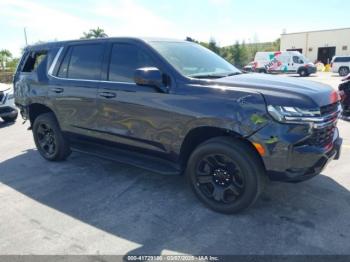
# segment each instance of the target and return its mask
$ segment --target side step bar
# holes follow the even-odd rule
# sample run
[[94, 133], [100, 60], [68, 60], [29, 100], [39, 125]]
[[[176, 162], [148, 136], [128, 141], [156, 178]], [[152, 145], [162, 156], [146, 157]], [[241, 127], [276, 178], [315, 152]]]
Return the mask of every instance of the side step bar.
[[103, 145], [99, 145], [94, 143], [74, 141], [70, 141], [72, 142], [71, 147], [72, 150], [78, 152], [94, 156], [101, 158], [110, 160], [126, 164], [157, 173], [164, 175], [180, 175], [181, 171], [180, 166], [169, 161], [159, 158], [142, 154], [141, 153], [133, 152], [127, 150], [115, 148]]

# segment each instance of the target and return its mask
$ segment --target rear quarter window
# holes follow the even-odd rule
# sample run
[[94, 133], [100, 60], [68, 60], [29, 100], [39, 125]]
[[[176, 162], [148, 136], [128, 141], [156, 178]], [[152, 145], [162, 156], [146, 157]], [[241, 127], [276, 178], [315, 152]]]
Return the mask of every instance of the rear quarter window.
[[35, 71], [39, 66], [39, 65], [45, 61], [46, 61], [47, 55], [47, 51], [45, 50], [41, 50], [43, 51], [31, 51], [26, 59], [22, 69], [22, 72], [27, 72], [27, 73]]

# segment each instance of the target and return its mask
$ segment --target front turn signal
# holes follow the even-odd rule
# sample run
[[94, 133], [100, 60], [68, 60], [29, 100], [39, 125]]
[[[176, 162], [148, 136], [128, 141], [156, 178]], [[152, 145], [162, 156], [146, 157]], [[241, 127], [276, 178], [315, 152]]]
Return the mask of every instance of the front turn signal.
[[263, 156], [265, 155], [265, 149], [261, 144], [257, 143], [253, 143], [254, 146], [260, 155]]

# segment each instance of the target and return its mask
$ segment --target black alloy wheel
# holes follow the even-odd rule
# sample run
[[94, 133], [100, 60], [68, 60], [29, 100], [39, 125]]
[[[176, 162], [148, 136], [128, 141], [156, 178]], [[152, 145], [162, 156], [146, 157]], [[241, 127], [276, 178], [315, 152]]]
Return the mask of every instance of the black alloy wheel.
[[240, 169], [229, 156], [224, 155], [220, 154], [210, 154], [203, 157], [199, 162], [197, 166], [196, 173], [196, 179], [197, 185], [204, 195], [218, 202], [227, 203], [233, 203], [240, 197], [244, 190], [245, 183], [244, 178]]
[[53, 129], [46, 123], [41, 123], [38, 128], [37, 131], [37, 136], [41, 151], [44, 153], [47, 158], [49, 158], [53, 156], [57, 150], [56, 141]]
[[186, 174], [191, 187], [199, 199], [206, 205], [215, 211], [228, 214], [240, 212], [249, 207], [254, 203], [262, 191], [266, 176], [264, 167], [261, 159], [255, 149], [246, 141], [229, 137], [216, 137], [200, 144], [192, 153], [187, 163]]

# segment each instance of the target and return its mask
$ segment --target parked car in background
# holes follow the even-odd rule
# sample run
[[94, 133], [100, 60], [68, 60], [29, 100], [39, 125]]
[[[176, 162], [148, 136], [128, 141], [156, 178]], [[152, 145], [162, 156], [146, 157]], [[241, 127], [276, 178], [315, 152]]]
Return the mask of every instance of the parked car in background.
[[342, 82], [339, 86], [339, 91], [341, 98], [341, 102], [343, 110], [342, 115], [343, 119], [348, 120], [350, 120], [350, 74], [348, 75], [343, 80], [342, 78]]
[[14, 98], [13, 89], [12, 85], [10, 88], [8, 85], [0, 84], [0, 117], [6, 122], [13, 122], [16, 120], [18, 113], [17, 109], [14, 103]]
[[303, 77], [309, 76], [311, 74], [316, 73], [317, 70], [315, 65], [312, 63], [298, 51], [277, 51], [275, 52], [258, 52], [256, 53], [254, 61], [256, 65], [256, 72], [263, 73], [277, 73], [298, 74]]
[[303, 81], [297, 79], [257, 74], [242, 74], [239, 70], [216, 54], [198, 44], [185, 41], [153, 39], [123, 38], [104, 38], [106, 39], [83, 40], [48, 43], [26, 47], [14, 78], [16, 102], [24, 118], [29, 120], [38, 152], [48, 161], [58, 161], [66, 159], [73, 149], [126, 163], [167, 175], [186, 175], [193, 190], [200, 200], [214, 210], [225, 213], [235, 213], [251, 206], [258, 197], [267, 179], [289, 182], [300, 182], [319, 174], [331, 160], [339, 158], [342, 141], [336, 126], [341, 109], [337, 93], [329, 86], [320, 83]]
[[254, 62], [255, 61], [251, 62], [242, 68], [243, 71], [246, 72], [255, 72], [256, 67], [256, 63]]
[[333, 73], [337, 73], [341, 76], [347, 76], [350, 72], [350, 56], [334, 56], [331, 62], [331, 68]]

